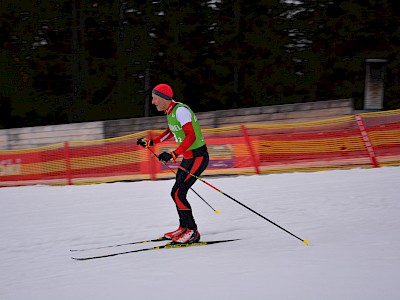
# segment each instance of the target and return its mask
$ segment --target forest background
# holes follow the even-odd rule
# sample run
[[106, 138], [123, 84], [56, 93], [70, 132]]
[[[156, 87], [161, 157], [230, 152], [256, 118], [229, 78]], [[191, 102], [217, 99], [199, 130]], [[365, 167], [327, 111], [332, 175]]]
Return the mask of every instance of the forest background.
[[112, 1], [80, 0], [1, 0], [0, 8], [0, 128], [11, 128], [150, 116], [159, 114], [151, 105], [151, 88], [164, 81], [173, 87], [176, 100], [190, 105], [195, 112], [349, 98], [355, 99], [355, 109], [362, 109], [365, 78], [365, 58], [387, 59], [385, 84], [384, 109], [399, 109], [400, 27], [400, 7], [395, 0], [326, 1], [322, 0], [282, 1], [277, 0], [251, 1], [245, 0], [221, 1], [146, 1], [116, 0]]

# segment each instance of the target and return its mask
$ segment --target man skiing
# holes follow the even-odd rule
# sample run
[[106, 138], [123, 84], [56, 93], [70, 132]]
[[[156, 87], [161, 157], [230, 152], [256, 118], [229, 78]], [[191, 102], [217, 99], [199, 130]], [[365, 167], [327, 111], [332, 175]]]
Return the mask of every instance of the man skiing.
[[164, 111], [167, 116], [168, 128], [160, 135], [151, 140], [141, 138], [137, 140], [137, 144], [145, 147], [149, 147], [174, 137], [178, 147], [172, 152], [164, 152], [158, 155], [159, 160], [163, 162], [167, 162], [171, 160], [175, 161], [178, 156], [182, 155], [183, 159], [180, 165], [185, 169], [195, 176], [191, 176], [179, 168], [176, 175], [175, 183], [171, 191], [171, 196], [175, 203], [179, 218], [179, 225], [178, 229], [164, 234], [164, 237], [171, 240], [176, 243], [194, 243], [200, 241], [200, 234], [198, 230], [193, 216], [191, 207], [187, 199], [187, 193], [196, 180], [206, 168], [209, 161], [209, 156], [205, 142], [202, 135], [199, 123], [194, 113], [187, 105], [173, 100], [173, 92], [171, 87], [166, 84], [158, 84], [152, 91], [152, 102], [156, 107], [158, 111]]

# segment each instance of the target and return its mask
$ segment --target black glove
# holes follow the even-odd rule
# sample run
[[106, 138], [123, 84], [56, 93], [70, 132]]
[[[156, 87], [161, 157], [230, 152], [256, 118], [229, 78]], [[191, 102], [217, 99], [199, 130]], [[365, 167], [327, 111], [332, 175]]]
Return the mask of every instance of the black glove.
[[149, 140], [145, 138], [140, 138], [138, 139], [137, 140], [137, 145], [139, 145], [145, 148], [148, 147], [153, 146], [154, 144], [153, 140]]
[[167, 162], [171, 160], [172, 158], [174, 162], [175, 161], [177, 157], [176, 153], [173, 151], [169, 153], [167, 152], [162, 152], [158, 157], [158, 159], [162, 162]]

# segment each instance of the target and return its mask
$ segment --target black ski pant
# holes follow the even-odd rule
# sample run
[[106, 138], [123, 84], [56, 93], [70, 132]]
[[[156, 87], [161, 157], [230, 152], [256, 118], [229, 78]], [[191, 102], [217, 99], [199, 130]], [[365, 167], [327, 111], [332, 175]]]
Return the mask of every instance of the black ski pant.
[[[176, 205], [179, 217], [179, 222], [181, 227], [192, 229], [197, 229], [197, 226], [195, 222], [190, 204], [187, 199], [187, 194], [189, 190], [196, 181], [197, 179], [186, 172], [180, 169], [178, 169], [176, 176], [176, 180], [174, 185], [171, 191], [171, 195]], [[199, 177], [206, 168], [207, 168], [209, 160], [209, 156], [207, 150], [204, 154], [188, 159], [183, 159], [180, 165], [191, 173]]]

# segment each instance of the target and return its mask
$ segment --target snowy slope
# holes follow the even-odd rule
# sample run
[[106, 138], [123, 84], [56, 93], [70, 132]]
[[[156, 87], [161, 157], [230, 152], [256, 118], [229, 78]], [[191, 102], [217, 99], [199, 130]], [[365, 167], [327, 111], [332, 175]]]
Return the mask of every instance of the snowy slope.
[[[143, 252], [90, 261], [73, 261], [69, 250], [73, 248], [93, 247], [158, 237], [177, 226], [177, 216], [169, 192], [173, 184], [172, 180], [57, 187], [37, 186], [0, 189], [0, 299], [52, 299], [205, 299], [399, 299], [400, 261], [400, 167], [358, 170], [211, 178], [204, 178], [226, 193], [303, 239], [308, 239], [311, 244], [307, 247], [300, 241], [201, 182], [195, 184], [194, 189], [221, 213], [217, 215], [194, 194], [188, 193], [203, 240], [240, 238], [240, 241], [210, 246]], [[148, 245], [131, 246], [89, 251], [88, 254], [101, 254], [119, 250], [131, 250]]]

